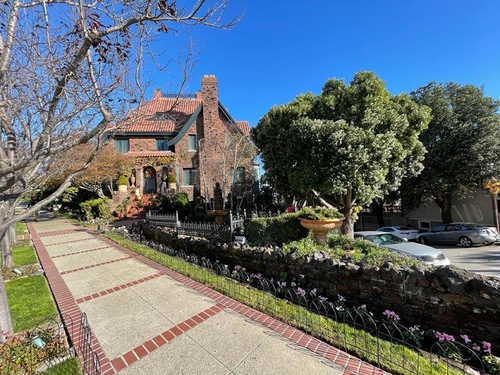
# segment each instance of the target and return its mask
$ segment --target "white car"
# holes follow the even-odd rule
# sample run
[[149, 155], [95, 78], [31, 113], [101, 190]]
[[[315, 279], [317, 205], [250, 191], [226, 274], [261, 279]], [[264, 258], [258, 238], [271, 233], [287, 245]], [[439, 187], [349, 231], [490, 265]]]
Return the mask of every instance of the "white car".
[[416, 241], [419, 231], [405, 226], [386, 226], [388, 227], [383, 227], [376, 230], [379, 231], [390, 233], [402, 238], [405, 238], [410, 241]]
[[413, 257], [427, 264], [434, 266], [445, 266], [450, 265], [450, 260], [439, 250], [429, 246], [411, 242], [405, 239], [400, 238], [393, 234], [379, 231], [362, 231], [353, 233], [355, 238], [362, 238], [380, 246], [385, 247], [394, 252]]

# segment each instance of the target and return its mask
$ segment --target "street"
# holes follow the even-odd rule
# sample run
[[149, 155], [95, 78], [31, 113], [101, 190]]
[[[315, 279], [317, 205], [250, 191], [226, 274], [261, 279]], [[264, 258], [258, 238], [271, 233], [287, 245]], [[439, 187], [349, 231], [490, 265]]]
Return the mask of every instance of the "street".
[[454, 246], [433, 246], [436, 248], [441, 250], [450, 260], [452, 264], [461, 268], [487, 276], [492, 276], [500, 278], [500, 243], [488, 246], [480, 246], [465, 248], [458, 245]]

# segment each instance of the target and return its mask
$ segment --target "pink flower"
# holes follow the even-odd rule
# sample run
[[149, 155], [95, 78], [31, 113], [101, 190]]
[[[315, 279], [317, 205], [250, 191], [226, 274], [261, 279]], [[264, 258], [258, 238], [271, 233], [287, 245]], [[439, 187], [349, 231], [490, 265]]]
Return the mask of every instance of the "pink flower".
[[482, 347], [484, 351], [490, 355], [491, 355], [491, 343], [484, 341], [482, 341]]
[[467, 336], [469, 335], [463, 334], [465, 335], [461, 335], [461, 337], [464, 341], [466, 343], [470, 343], [471, 341], [469, 337]]
[[400, 320], [400, 318], [394, 311], [386, 310], [383, 313], [383, 315], [385, 315], [387, 319], [392, 320], [396, 320], [396, 321]]
[[449, 334], [445, 333], [436, 332], [435, 335], [439, 342], [454, 342], [455, 340], [454, 336]]

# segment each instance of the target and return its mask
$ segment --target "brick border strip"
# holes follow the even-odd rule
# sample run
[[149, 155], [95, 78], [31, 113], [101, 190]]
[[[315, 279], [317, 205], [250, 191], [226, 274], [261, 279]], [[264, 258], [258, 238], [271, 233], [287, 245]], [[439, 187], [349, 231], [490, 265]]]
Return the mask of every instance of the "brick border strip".
[[326, 359], [344, 368], [344, 374], [349, 375], [356, 375], [360, 374], [365, 375], [389, 375], [391, 374], [322, 341], [270, 316], [222, 294], [167, 267], [159, 264], [123, 246], [100, 234], [96, 234], [97, 237], [141, 262], [161, 272], [190, 288], [212, 299], [219, 304], [236, 312], [286, 338], [296, 344], [311, 351], [317, 355]]
[[[69, 289], [65, 283], [61, 275], [57, 269], [40, 237], [32, 223], [26, 223], [34, 246], [48, 282], [54, 298], [65, 323], [69, 325], [70, 323], [77, 324], [77, 329], [73, 330], [69, 333], [72, 344], [76, 347], [81, 339], [81, 330], [79, 329], [82, 313]], [[98, 340], [93, 335], [92, 348], [98, 356], [101, 367], [101, 373], [104, 375], [113, 375], [115, 373]], [[80, 354], [79, 355], [80, 362], [82, 360]], [[78, 349], [76, 353], [81, 353]]]

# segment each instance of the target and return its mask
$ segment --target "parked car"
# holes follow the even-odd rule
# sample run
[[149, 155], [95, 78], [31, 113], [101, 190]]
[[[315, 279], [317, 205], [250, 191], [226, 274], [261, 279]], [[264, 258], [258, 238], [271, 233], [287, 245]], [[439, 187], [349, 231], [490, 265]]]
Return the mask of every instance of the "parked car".
[[363, 231], [354, 233], [354, 238], [362, 238], [380, 246], [387, 248], [392, 251], [400, 254], [413, 257], [427, 264], [435, 266], [445, 266], [450, 265], [450, 260], [439, 250], [429, 246], [411, 242], [405, 239], [400, 238], [393, 234], [379, 231]]
[[386, 226], [388, 227], [383, 227], [376, 230], [379, 231], [390, 233], [395, 235], [401, 238], [405, 238], [410, 241], [415, 240], [416, 240], [417, 236], [419, 233], [419, 231], [405, 226]]
[[434, 227], [429, 232], [420, 233], [417, 237], [417, 242], [424, 244], [459, 244], [465, 247], [470, 247], [476, 245], [489, 245], [494, 243], [500, 241], [500, 237], [496, 228], [485, 224], [463, 223], [450, 223], [448, 224], [441, 224]]

